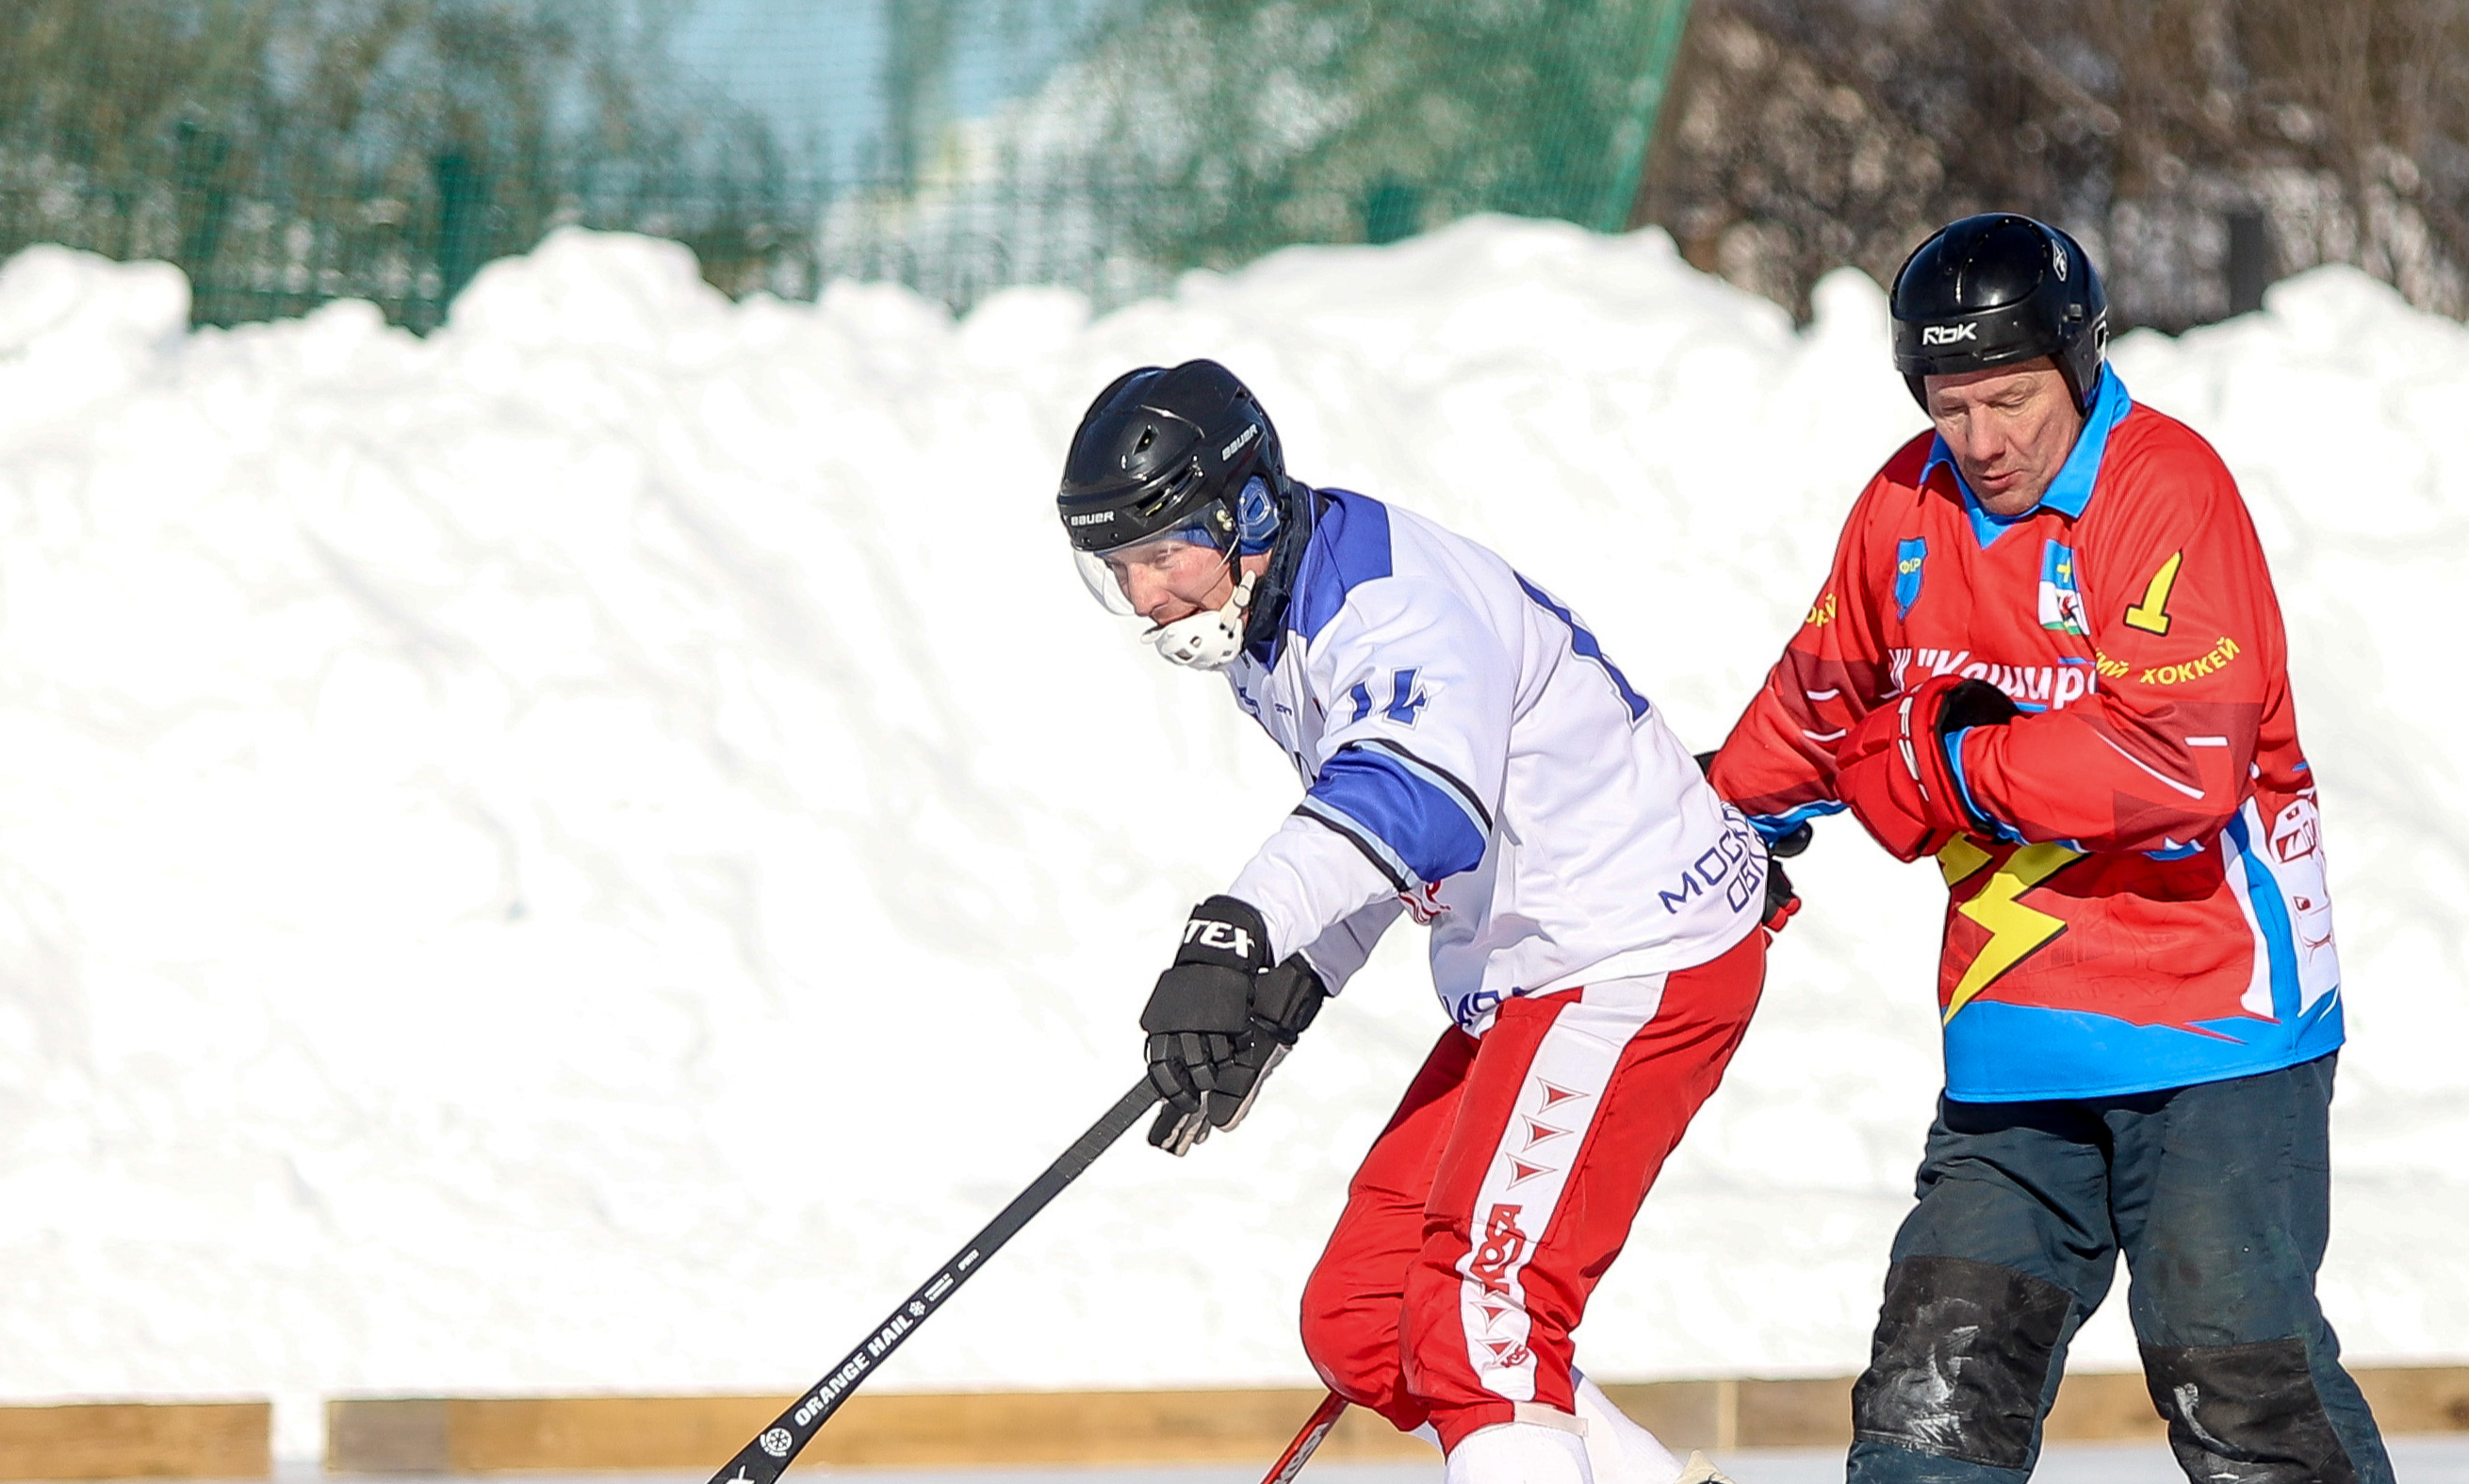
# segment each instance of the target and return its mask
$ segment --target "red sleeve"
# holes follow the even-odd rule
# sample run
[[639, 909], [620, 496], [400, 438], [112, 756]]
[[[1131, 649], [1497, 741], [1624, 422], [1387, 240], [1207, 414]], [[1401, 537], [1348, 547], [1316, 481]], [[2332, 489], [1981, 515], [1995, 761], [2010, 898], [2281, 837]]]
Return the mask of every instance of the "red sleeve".
[[1844, 734], [1891, 689], [1881, 614], [1879, 574], [1891, 569], [1871, 554], [1869, 535], [1896, 500], [1916, 498], [1917, 472], [1927, 440], [1906, 447], [1870, 481], [1846, 522], [1825, 586], [1723, 744], [1709, 772], [1716, 790], [1754, 818], [1770, 821], [1835, 810], [1835, 750]]
[[2259, 542], [2231, 477], [2208, 445], [2180, 424], [2148, 412], [2146, 425], [2113, 441], [2077, 550], [2099, 674], [2092, 694], [2067, 707], [1967, 733], [1959, 747], [1963, 785], [1978, 810], [2029, 841], [2067, 840], [2093, 852], [2175, 849], [2211, 837], [2247, 797], [2263, 713], [2286, 685], [2283, 627]]

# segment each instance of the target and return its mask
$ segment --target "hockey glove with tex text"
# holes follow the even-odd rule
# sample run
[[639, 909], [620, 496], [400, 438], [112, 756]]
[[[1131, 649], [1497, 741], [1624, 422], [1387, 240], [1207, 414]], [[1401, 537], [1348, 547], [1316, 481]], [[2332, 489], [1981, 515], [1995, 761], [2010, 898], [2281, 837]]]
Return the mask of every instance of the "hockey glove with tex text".
[[1205, 1138], [1211, 1128], [1233, 1129], [1244, 1118], [1262, 1082], [1312, 1020], [1326, 993], [1317, 975], [1299, 954], [1272, 967], [1267, 930], [1257, 909], [1235, 898], [1219, 895], [1194, 908], [1172, 966], [1161, 975], [1142, 1016], [1151, 1085], [1166, 1103], [1148, 1134], [1149, 1143], [1180, 1156]]
[[2003, 691], [1984, 680], [1936, 674], [1907, 694], [1874, 709], [1852, 730], [1837, 752], [1836, 793], [1885, 849], [1906, 863], [1936, 853], [1957, 834], [1997, 838], [1997, 826], [1974, 813], [1957, 783], [1948, 739], [1970, 727], [2006, 724], [2019, 710]]

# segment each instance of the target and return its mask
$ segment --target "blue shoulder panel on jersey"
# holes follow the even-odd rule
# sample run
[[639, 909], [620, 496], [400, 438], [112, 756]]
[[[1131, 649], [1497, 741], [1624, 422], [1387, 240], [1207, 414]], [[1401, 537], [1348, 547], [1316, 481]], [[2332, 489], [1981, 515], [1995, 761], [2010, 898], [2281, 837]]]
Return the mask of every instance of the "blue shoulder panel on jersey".
[[1487, 847], [1487, 830], [1477, 817], [1481, 807], [1445, 773], [1394, 748], [1348, 744], [1326, 762], [1306, 794], [1303, 810], [1352, 837], [1387, 872], [1401, 864], [1416, 881], [1435, 882], [1479, 864]]
[[1334, 618], [1353, 587], [1393, 574], [1388, 509], [1381, 502], [1342, 489], [1318, 491], [1324, 497], [1289, 604], [1285, 628], [1308, 643]]

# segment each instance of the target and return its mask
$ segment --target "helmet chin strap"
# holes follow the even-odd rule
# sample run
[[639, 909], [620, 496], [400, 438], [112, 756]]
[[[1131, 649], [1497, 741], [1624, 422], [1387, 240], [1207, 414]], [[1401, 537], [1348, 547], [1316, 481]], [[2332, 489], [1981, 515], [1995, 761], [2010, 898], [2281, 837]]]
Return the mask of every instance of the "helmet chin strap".
[[1140, 637], [1153, 645], [1164, 658], [1180, 666], [1207, 670], [1223, 669], [1241, 651], [1245, 609], [1251, 600], [1258, 573], [1244, 572], [1226, 604], [1216, 610], [1200, 612], [1153, 628]]

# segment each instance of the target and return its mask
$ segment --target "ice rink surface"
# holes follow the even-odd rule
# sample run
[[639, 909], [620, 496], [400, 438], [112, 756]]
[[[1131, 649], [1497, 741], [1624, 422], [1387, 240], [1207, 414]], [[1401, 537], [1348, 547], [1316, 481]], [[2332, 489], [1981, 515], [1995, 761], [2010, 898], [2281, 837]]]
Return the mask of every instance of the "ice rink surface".
[[[871, 1484], [1258, 1484], [1258, 1468], [1129, 1468], [1037, 1469], [940, 1472], [899, 1470], [796, 1471], [797, 1477], [810, 1480], [836, 1477]], [[2166, 1448], [2150, 1444], [2077, 1445], [2049, 1448], [2032, 1477], [2036, 1484], [2184, 1484]], [[1843, 1455], [1840, 1450], [1742, 1450], [1718, 1459], [1739, 1484], [1831, 1484], [1843, 1478]], [[2399, 1484], [2469, 1484], [2469, 1434], [2458, 1437], [2409, 1437], [2388, 1442]], [[1436, 1484], [1442, 1471], [1434, 1465], [1322, 1465], [1305, 1469], [1303, 1484]], [[704, 1475], [603, 1473], [567, 1476], [524, 1474], [524, 1484], [704, 1484]], [[417, 1475], [395, 1480], [355, 1474], [355, 1484], [450, 1484], [446, 1475]], [[277, 1484], [317, 1484], [324, 1476], [312, 1472], [280, 1474]]]

